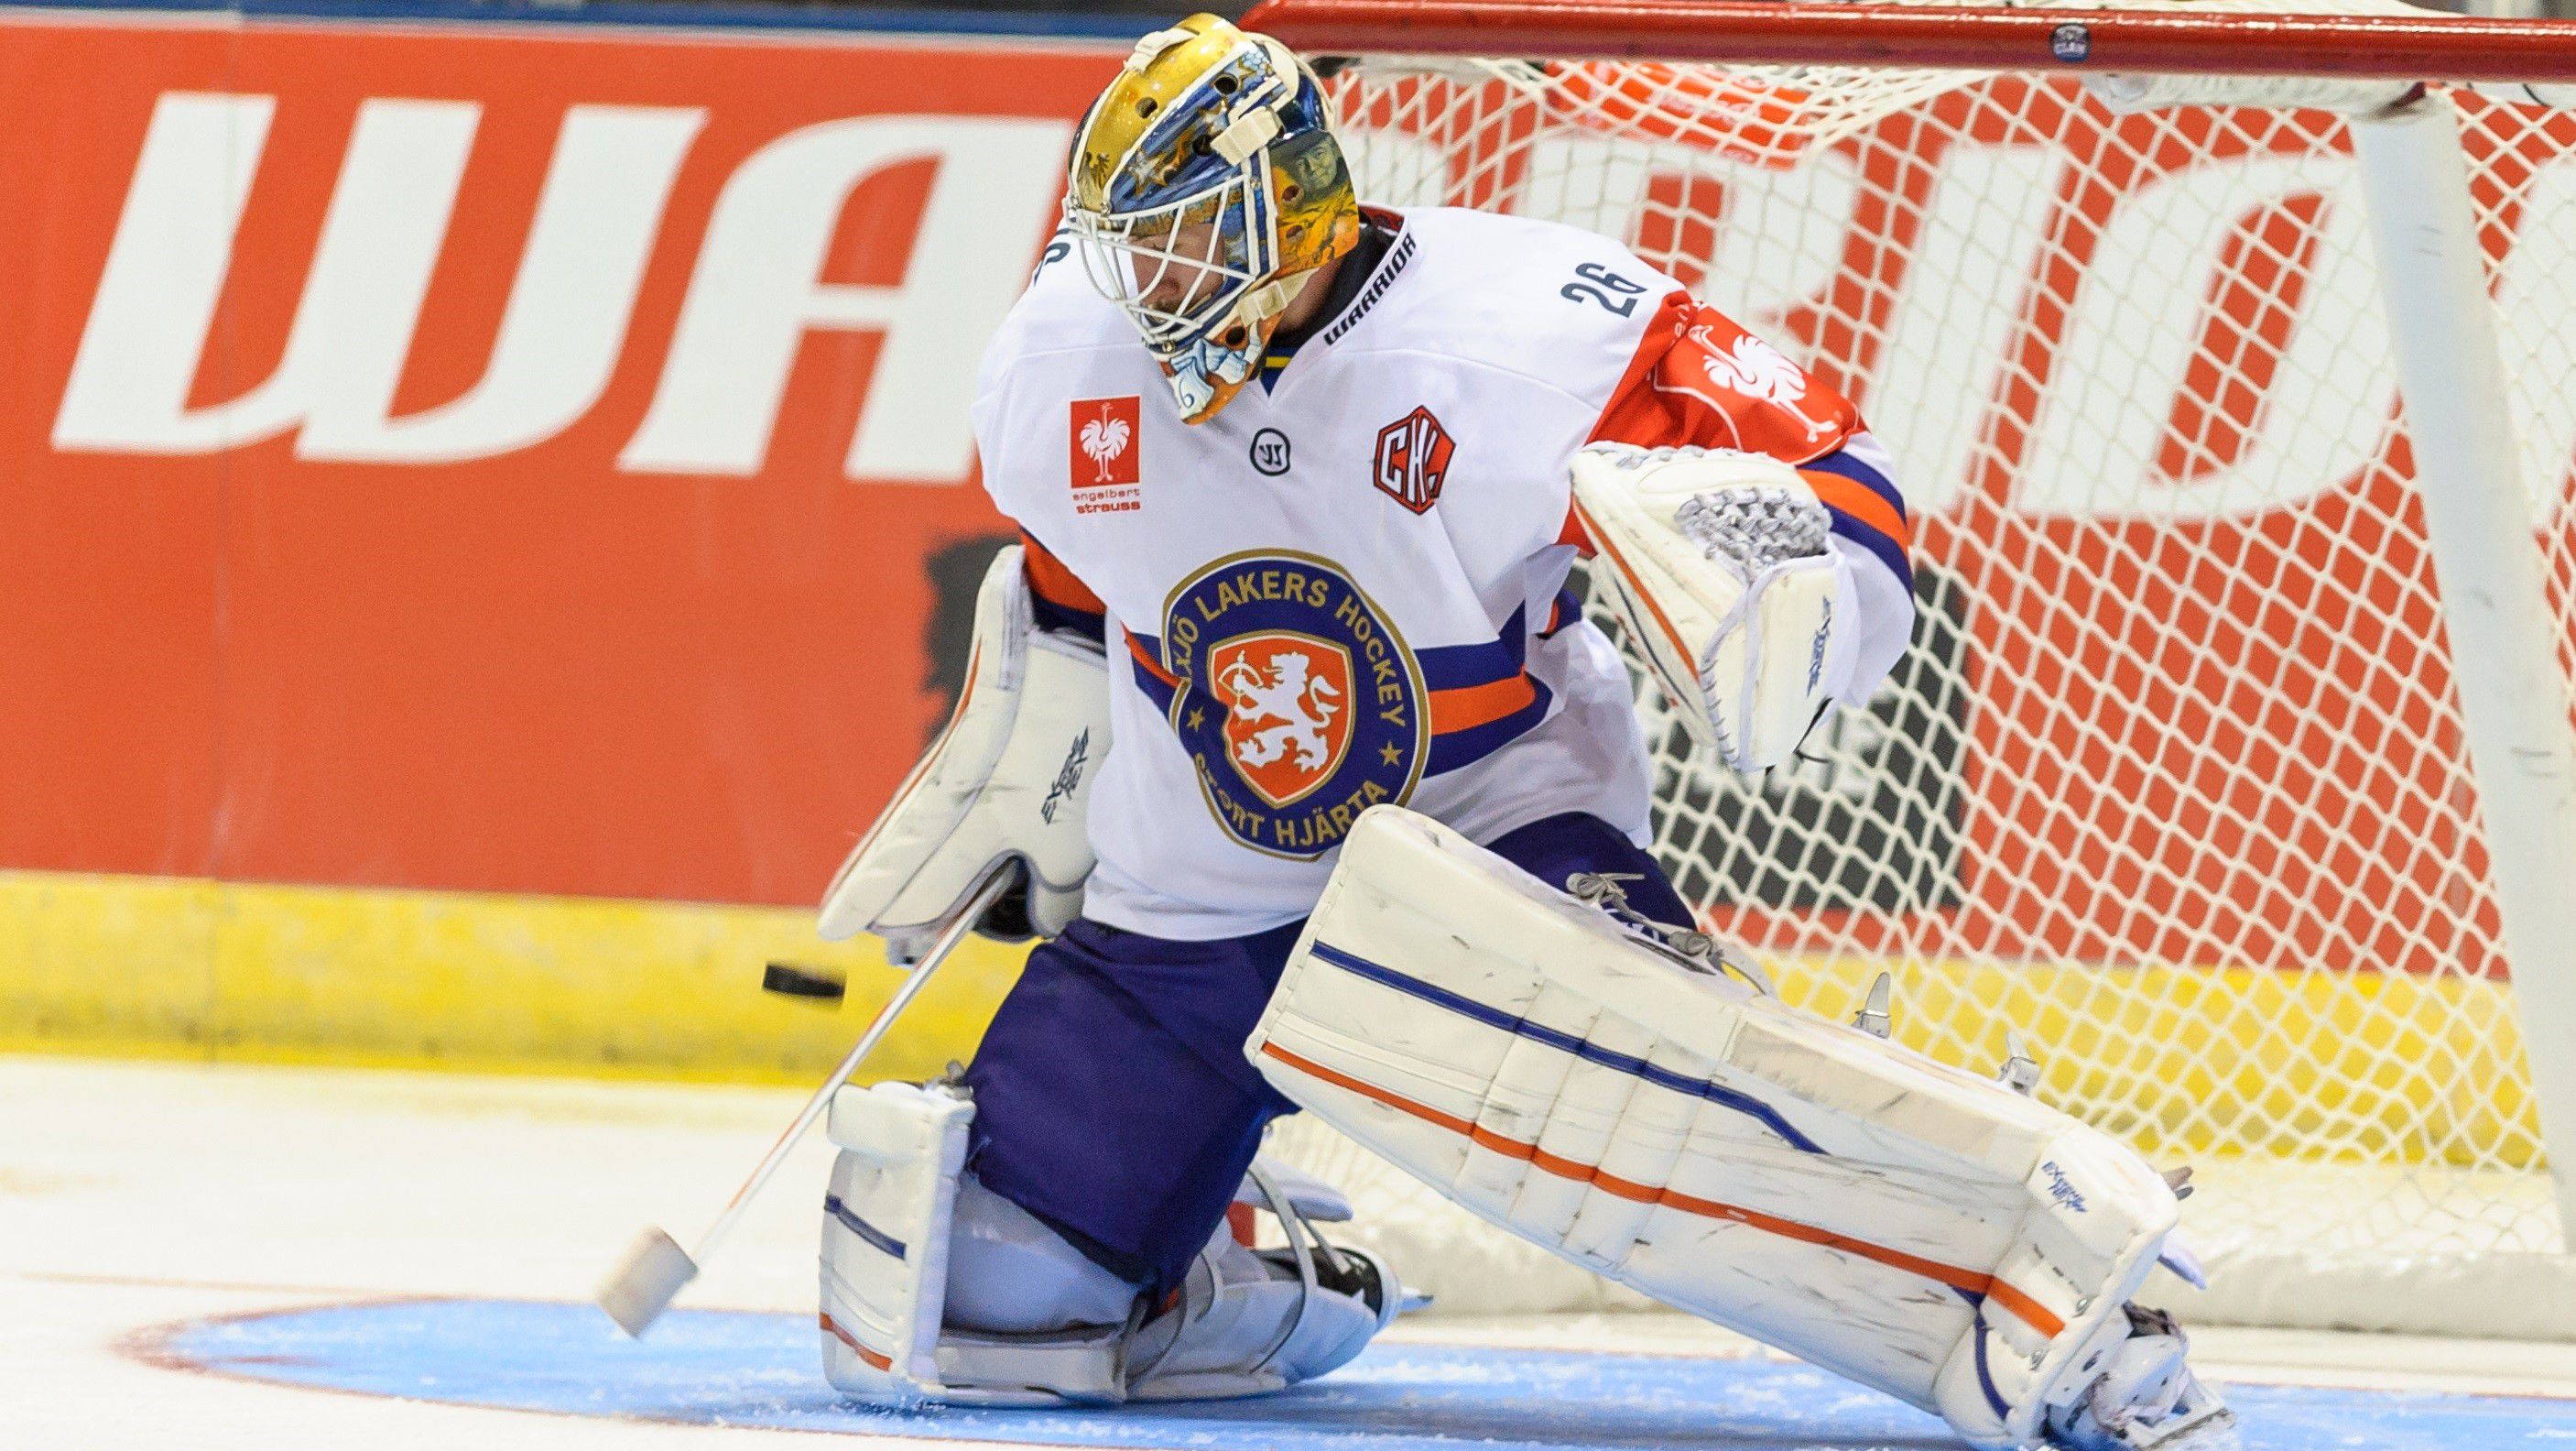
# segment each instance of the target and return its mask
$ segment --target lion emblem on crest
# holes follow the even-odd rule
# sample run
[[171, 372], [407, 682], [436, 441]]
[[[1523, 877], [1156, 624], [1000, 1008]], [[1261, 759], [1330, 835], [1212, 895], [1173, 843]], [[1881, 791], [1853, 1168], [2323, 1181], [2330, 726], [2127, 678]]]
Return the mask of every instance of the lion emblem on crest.
[[1219, 678], [1237, 722], [1256, 726], [1272, 720], [1279, 723], [1248, 734], [1235, 748], [1237, 759], [1250, 766], [1269, 765], [1293, 750], [1298, 767], [1311, 771], [1325, 765], [1331, 753], [1324, 730], [1342, 706], [1332, 682], [1313, 677], [1310, 657], [1301, 650], [1272, 651], [1267, 660], [1267, 677], [1246, 659], [1235, 660]]
[[1370, 805], [1406, 801], [1426, 770], [1432, 733], [1422, 670], [1392, 620], [1329, 558], [1284, 551], [1231, 555], [1208, 564], [1176, 586], [1164, 603], [1161, 639], [1132, 638], [1137, 684], [1162, 711], [1186, 754], [1215, 823], [1233, 840], [1265, 853], [1310, 861], [1335, 848]]
[[1234, 642], [1218, 653], [1212, 684], [1228, 712], [1224, 730], [1229, 752], [1245, 779], [1265, 796], [1280, 804], [1304, 794], [1331, 772], [1347, 738], [1348, 666], [1342, 651], [1275, 634]]

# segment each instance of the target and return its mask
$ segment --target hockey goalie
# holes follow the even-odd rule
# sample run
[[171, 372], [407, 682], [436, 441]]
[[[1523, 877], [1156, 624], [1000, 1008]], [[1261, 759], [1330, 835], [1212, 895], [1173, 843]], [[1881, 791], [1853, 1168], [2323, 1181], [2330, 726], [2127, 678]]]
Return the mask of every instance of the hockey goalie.
[[[2205, 1447], [2231, 1443], [2230, 1416], [2187, 1369], [2180, 1330], [2133, 1300], [2176, 1224], [2174, 1192], [2129, 1150], [2015, 1091], [1777, 1002], [1756, 963], [1707, 938], [1646, 850], [1650, 771], [1623, 659], [1565, 588], [1578, 555], [1707, 750], [1748, 773], [1785, 761], [1825, 712], [1864, 700], [1905, 650], [1914, 622], [1906, 508], [1884, 451], [1848, 402], [1610, 239], [1542, 221], [1453, 209], [1360, 206], [1313, 74], [1276, 41], [1202, 15], [1144, 37], [1076, 131], [1064, 227], [983, 359], [974, 416], [985, 486], [1023, 535], [984, 580], [968, 679], [952, 722], [833, 884], [825, 934], [878, 933], [902, 957], [949, 925], [1000, 872], [1016, 885], [982, 930], [1044, 940], [955, 1081], [843, 1090], [830, 1119], [840, 1153], [823, 1224], [822, 1345], [835, 1386], [896, 1401], [1088, 1404], [1265, 1393], [1325, 1374], [1355, 1357], [1406, 1303], [1395, 1269], [1317, 1231], [1350, 1212], [1333, 1192], [1257, 1159], [1264, 1124], [1302, 1105], [1494, 1224], [1628, 1285], [1937, 1413], [1975, 1446]], [[1277, 1216], [1286, 1247], [1253, 1249], [1253, 1212]]]

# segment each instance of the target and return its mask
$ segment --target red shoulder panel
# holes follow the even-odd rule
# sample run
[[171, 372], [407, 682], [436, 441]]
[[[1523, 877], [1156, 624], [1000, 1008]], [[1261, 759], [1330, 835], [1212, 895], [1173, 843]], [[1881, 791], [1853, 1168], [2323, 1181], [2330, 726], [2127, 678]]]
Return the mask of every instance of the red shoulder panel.
[[1745, 449], [1801, 464], [1835, 450], [1862, 426], [1854, 405], [1767, 343], [1680, 289], [1665, 296], [1588, 441], [1628, 443], [1646, 447], [1693, 445]]

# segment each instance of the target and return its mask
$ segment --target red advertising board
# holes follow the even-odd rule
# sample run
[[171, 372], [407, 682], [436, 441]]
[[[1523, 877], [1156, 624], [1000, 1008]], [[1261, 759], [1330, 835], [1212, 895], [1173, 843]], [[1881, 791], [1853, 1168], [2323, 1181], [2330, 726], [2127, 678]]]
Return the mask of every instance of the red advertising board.
[[[976, 358], [1052, 228], [1072, 121], [1120, 59], [1117, 48], [920, 39], [166, 19], [98, 24], [27, 12], [0, 22], [0, 158], [17, 224], [0, 229], [0, 570], [0, 867], [779, 904], [810, 902], [941, 715], [982, 555], [1003, 529], [975, 486], [967, 414]], [[2347, 163], [2321, 114], [2181, 150], [2143, 117], [2073, 129], [2050, 149], [1957, 97], [1837, 144], [1849, 185], [1807, 198], [1802, 214], [1846, 235], [1815, 276], [1730, 266], [1719, 161], [1636, 171], [1634, 210], [1593, 219], [1653, 252], [1711, 259], [1683, 277], [1853, 393], [1908, 461], [1928, 602], [1956, 614], [1952, 691], [1942, 890], [1883, 907], [1865, 940], [1904, 938], [1932, 911], [2073, 961], [2252, 959], [2487, 966], [2491, 909], [2460, 894], [2483, 870], [2450, 707], [2386, 350], [2341, 324], [2376, 317], [2355, 247]], [[2565, 194], [2566, 119], [2471, 137], [2508, 316], [2565, 318], [2565, 230], [2529, 224]], [[1086, 508], [1131, 507], [1137, 458], [1105, 444], [1132, 399], [1072, 400], [1066, 453]], [[2172, 406], [2037, 409], [2080, 359], [2174, 358]], [[1438, 125], [1404, 139], [1455, 168], [1453, 200], [1547, 213], [1542, 187]], [[2553, 530], [2570, 517], [2569, 434], [2526, 397], [2523, 444]], [[2129, 279], [2169, 236], [2217, 237], [2227, 267], [2156, 294]], [[1349, 117], [1383, 143], [1410, 118], [1487, 115], [1424, 79]], [[1579, 125], [1528, 147], [1572, 175], [1608, 174]], [[2106, 740], [2191, 744], [2151, 773]], [[1428, 508], [1443, 460], [1423, 452], [1399, 491]], [[2174, 884], [2161, 913], [2126, 908], [2144, 878]], [[2151, 482], [2104, 501], [2099, 479]]]
[[1050, 233], [1071, 121], [1118, 60], [1110, 49], [950, 41], [402, 28], [186, 20], [92, 23], [23, 15], [0, 23], [0, 164], [17, 222], [1, 229], [0, 556], [0, 867], [772, 903], [810, 902], [944, 711], [933, 656], [962, 626], [975, 555], [1002, 528], [974, 484], [967, 418], [974, 358]]

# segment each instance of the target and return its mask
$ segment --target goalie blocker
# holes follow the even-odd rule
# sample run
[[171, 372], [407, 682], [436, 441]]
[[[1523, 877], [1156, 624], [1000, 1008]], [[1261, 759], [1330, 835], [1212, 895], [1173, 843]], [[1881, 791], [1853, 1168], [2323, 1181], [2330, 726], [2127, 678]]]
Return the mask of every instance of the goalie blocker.
[[998, 862], [1013, 861], [1021, 868], [1020, 886], [977, 925], [985, 934], [1007, 940], [1057, 935], [1080, 915], [1084, 885], [1096, 861], [1086, 831], [1089, 789], [1109, 746], [1108, 695], [1102, 649], [1096, 642], [1036, 628], [1019, 545], [998, 551], [978, 592], [970, 664], [952, 718], [835, 876], [821, 907], [818, 933], [837, 942], [864, 930], [884, 939], [890, 961], [912, 963]]
[[2175, 1193], [2126, 1147], [2005, 1087], [1779, 1002], [1697, 937], [1622, 919], [1559, 892], [1421, 815], [1382, 805], [1362, 816], [1245, 1052], [1278, 1090], [1483, 1218], [1599, 1273], [1940, 1415], [1976, 1446], [2168, 1447], [2233, 1445], [2230, 1415], [2191, 1378], [2171, 1322], [2128, 1306], [2177, 1221]]

